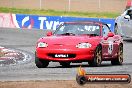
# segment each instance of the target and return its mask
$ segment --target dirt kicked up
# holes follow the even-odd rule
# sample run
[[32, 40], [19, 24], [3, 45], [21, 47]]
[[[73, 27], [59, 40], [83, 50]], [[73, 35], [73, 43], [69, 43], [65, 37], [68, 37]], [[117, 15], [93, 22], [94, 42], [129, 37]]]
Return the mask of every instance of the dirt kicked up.
[[86, 84], [82, 86], [81, 86], [76, 83], [76, 81], [71, 80], [69, 81], [25, 81], [11, 82], [0, 82], [0, 88], [132, 88], [132, 83], [128, 84], [115, 84], [117, 83], [113, 84], [104, 84], [106, 83], [98, 84]]

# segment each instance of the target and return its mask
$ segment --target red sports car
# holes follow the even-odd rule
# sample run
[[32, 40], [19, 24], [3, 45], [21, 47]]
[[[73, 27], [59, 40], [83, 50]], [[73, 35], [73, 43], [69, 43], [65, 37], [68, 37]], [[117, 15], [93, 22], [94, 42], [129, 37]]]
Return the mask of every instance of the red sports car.
[[88, 22], [66, 22], [60, 25], [54, 33], [50, 32], [47, 33], [47, 37], [43, 37], [38, 40], [36, 48], [35, 57], [35, 63], [38, 68], [47, 67], [50, 61], [57, 62], [58, 62], [64, 67], [69, 67], [71, 62], [89, 62], [87, 63], [91, 66], [100, 66], [102, 61], [111, 61], [112, 65], [121, 65], [123, 62], [123, 42], [122, 38], [118, 35], [116, 35], [110, 31], [110, 30], [107, 24], [100, 22], [90, 21], [86, 21]]

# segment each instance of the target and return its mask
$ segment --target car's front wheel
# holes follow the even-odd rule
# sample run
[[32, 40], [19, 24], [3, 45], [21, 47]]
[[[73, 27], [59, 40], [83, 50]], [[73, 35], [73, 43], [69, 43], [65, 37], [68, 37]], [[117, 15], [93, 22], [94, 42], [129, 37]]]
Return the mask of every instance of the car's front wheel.
[[94, 66], [97, 67], [101, 65], [102, 59], [102, 50], [100, 46], [99, 45], [96, 49], [94, 58], [93, 59], [93, 60], [88, 62], [90, 66]]
[[116, 24], [114, 29], [114, 33], [117, 34], [118, 34], [118, 25]]
[[38, 59], [40, 58], [35, 57], [35, 63], [38, 68], [45, 68], [49, 65], [49, 61]]
[[116, 59], [111, 61], [111, 64], [114, 65], [122, 65], [123, 61], [123, 46], [124, 45], [120, 44], [118, 52], [118, 55]]

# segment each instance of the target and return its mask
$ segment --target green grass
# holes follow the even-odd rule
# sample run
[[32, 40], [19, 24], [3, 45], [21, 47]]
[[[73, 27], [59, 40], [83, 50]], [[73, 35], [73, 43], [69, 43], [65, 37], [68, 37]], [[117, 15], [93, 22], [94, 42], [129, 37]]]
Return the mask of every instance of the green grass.
[[23, 14], [27, 14], [36, 15], [51, 16], [67, 16], [82, 17], [96, 17], [99, 18], [97, 17], [102, 18], [115, 18], [121, 13], [109, 12], [72, 12], [62, 11], [48, 10], [43, 10], [29, 9], [22, 9], [10, 8], [0, 7], [0, 13], [8, 13]]

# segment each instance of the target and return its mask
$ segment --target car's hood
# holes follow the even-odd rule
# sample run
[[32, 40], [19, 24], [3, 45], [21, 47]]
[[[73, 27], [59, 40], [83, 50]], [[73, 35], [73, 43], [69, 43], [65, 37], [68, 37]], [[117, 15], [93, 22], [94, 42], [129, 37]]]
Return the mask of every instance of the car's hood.
[[40, 42], [45, 42], [49, 44], [63, 44], [74, 45], [79, 43], [88, 42], [92, 44], [99, 43], [101, 41], [101, 37], [97, 36], [93, 37], [89, 36], [52, 36], [48, 37], [44, 37], [38, 40], [40, 41], [38, 42], [42, 41]]

